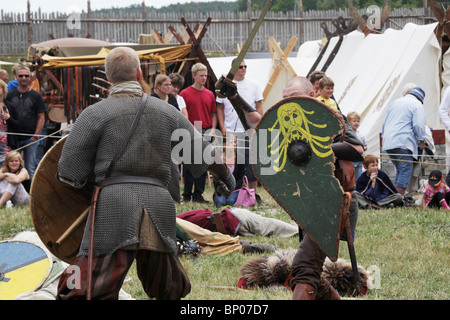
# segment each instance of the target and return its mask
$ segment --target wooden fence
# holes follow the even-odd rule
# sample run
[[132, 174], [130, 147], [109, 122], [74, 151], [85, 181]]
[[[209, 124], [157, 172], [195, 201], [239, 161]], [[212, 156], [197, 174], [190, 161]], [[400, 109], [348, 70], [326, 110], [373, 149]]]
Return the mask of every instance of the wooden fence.
[[[213, 18], [206, 34], [201, 43], [202, 49], [206, 52], [220, 52], [229, 54], [235, 52], [238, 44], [245, 42], [252, 27], [261, 12], [211, 12], [206, 14], [196, 13], [159, 13], [155, 10], [147, 11], [144, 6], [142, 12], [132, 13], [121, 11], [115, 13], [83, 12], [71, 16], [65, 13], [53, 13], [31, 12], [24, 14], [14, 14], [1, 11], [0, 30], [0, 55], [23, 55], [27, 53], [29, 44], [35, 44], [55, 38], [62, 38], [70, 36], [79, 37], [87, 37], [117, 43], [137, 43], [140, 34], [150, 34], [154, 28], [161, 33], [163, 38], [169, 31], [169, 26], [176, 28], [182, 26], [181, 17], [185, 18], [192, 29], [197, 24], [204, 25], [208, 17]], [[283, 49], [294, 34], [299, 38], [295, 50], [305, 41], [316, 40], [326, 36], [320, 24], [325, 23], [328, 29], [332, 32], [336, 30], [331, 21], [341, 15], [349, 23], [351, 19], [348, 10], [333, 11], [279, 12], [270, 12], [266, 15], [265, 20], [255, 38], [250, 51], [257, 52], [263, 52], [268, 50], [267, 39], [273, 36]], [[419, 8], [414, 10], [404, 9], [397, 9], [392, 11], [386, 27], [397, 29], [402, 28], [406, 23], [410, 22], [421, 25], [437, 21], [430, 9]], [[178, 43], [174, 37], [171, 43]], [[364, 10], [360, 10], [360, 14], [365, 14]]]

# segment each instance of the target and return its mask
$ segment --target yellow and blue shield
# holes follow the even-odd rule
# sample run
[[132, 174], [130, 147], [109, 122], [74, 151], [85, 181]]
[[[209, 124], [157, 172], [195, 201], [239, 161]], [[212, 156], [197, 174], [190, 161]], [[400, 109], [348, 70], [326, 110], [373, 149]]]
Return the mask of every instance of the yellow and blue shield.
[[11, 300], [20, 294], [33, 291], [39, 288], [47, 278], [51, 271], [53, 263], [51, 255], [42, 248], [34, 244], [24, 241], [2, 241], [0, 244], [0, 300]]

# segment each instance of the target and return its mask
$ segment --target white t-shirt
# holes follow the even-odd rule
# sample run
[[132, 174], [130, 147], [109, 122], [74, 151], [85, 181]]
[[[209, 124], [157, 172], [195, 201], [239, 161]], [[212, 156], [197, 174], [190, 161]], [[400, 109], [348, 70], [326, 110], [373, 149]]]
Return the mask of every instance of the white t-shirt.
[[442, 122], [445, 128], [449, 131], [450, 131], [450, 114], [449, 116], [450, 108], [450, 87], [447, 87], [444, 92], [444, 94], [441, 103], [439, 107], [439, 115]]
[[[256, 82], [250, 79], [244, 78], [244, 80], [236, 81], [237, 85], [237, 89], [240, 96], [254, 109], [256, 109], [256, 102], [263, 100], [263, 95], [261, 90]], [[228, 98], [221, 98], [217, 97], [215, 102], [224, 104], [224, 125], [228, 133], [229, 132], [245, 132], [244, 127], [240, 121], [238, 116], [234, 108]]]
[[186, 109], [186, 104], [184, 98], [179, 95], [178, 94], [176, 98], [177, 100], [178, 106], [181, 112], [185, 107]]

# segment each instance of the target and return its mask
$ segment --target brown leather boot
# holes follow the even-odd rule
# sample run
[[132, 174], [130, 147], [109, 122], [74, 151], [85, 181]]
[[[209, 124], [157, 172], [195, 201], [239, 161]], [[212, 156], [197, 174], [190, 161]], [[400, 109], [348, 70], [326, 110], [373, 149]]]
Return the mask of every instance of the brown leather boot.
[[316, 290], [311, 286], [307, 284], [301, 283], [297, 284], [296, 285], [293, 292], [293, 300], [315, 300], [316, 294]]

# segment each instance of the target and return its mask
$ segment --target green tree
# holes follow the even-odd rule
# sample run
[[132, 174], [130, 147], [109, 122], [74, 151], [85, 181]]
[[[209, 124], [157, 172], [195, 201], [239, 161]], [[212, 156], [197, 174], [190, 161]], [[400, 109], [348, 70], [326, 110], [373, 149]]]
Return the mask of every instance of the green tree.
[[293, 10], [295, 6], [296, 0], [276, 0], [272, 5], [270, 10], [275, 11], [282, 11], [284, 12]]
[[[298, 0], [272, 0], [272, 4], [270, 10], [273, 11], [289, 11], [294, 10], [295, 4]], [[252, 11], [253, 10], [262, 10], [265, 6], [267, 4], [267, 0], [251, 0]], [[247, 9], [247, 1], [249, 0], [237, 0], [238, 6], [238, 11], [246, 11]], [[312, 2], [314, 1], [310, 1], [308, 2]]]
[[320, 10], [342, 9], [348, 7], [348, 0], [318, 0], [317, 3], [317, 9]]
[[[349, 0], [303, 0], [303, 11], [314, 10], [322, 10], [341, 9], [349, 7]], [[388, 3], [391, 8], [405, 7], [406, 8], [416, 8], [423, 7], [424, 1], [422, 0], [389, 0]], [[272, 0], [271, 11], [289, 11], [294, 9], [295, 5], [299, 0]], [[384, 7], [386, 3], [385, 0], [353, 0], [353, 6], [357, 8], [366, 8], [372, 5], [376, 5], [380, 7]], [[266, 4], [268, 0], [251, 0], [252, 10], [261, 10]], [[238, 6], [238, 11], [247, 11], [247, 0], [237, 0]], [[437, 1], [441, 3], [446, 1]]]
[[[158, 9], [148, 5], [148, 10], [155, 10], [161, 12], [195, 12], [197, 9], [197, 4], [199, 4], [199, 11], [203, 13], [220, 10], [227, 11], [247, 11], [247, 0], [223, 1], [211, 1], [199, 3], [193, 0], [188, 3], [178, 3], [162, 7]], [[303, 11], [314, 10], [322, 10], [341, 9], [349, 7], [349, 0], [302, 0], [303, 6]], [[284, 12], [294, 10], [299, 0], [272, 0], [271, 11], [282, 11]], [[388, 0], [389, 5], [392, 9], [401, 7], [408, 8], [422, 8], [425, 0]], [[369, 7], [371, 5], [376, 5], [380, 7], [385, 7], [385, 0], [353, 0], [353, 6], [360, 9]], [[142, 12], [142, 6], [137, 4], [124, 8], [118, 8], [96, 10], [101, 12], [125, 10], [135, 12]], [[269, 0], [251, 0], [252, 11], [262, 10]], [[446, 7], [449, 1], [437, 1]]]

